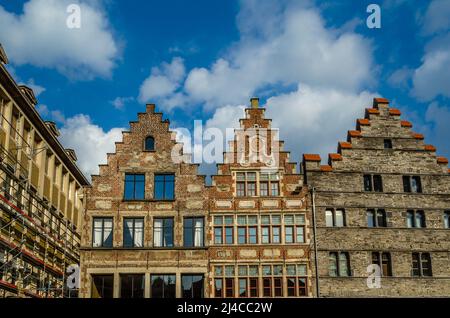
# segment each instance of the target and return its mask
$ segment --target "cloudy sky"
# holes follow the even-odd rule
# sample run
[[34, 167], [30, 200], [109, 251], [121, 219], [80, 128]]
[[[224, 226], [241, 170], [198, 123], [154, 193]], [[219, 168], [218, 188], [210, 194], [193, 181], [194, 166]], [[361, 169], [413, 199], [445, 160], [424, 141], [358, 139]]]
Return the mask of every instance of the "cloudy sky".
[[[292, 151], [292, 160], [299, 161], [301, 153], [320, 153], [325, 160], [327, 152], [334, 152], [338, 141], [345, 139], [347, 130], [354, 129], [356, 118], [361, 117], [375, 95], [389, 98], [393, 106], [401, 109], [404, 118], [414, 122], [414, 130], [425, 134], [427, 143], [437, 145], [439, 155], [450, 156], [450, 0], [416, 1], [397, 0], [345, 1], [197, 0], [133, 1], [111, 0], [0, 0], [0, 40], [10, 59], [9, 69], [17, 81], [33, 88], [38, 96], [40, 113], [46, 119], [56, 121], [61, 130], [63, 145], [77, 149], [80, 167], [86, 174], [97, 173], [97, 165], [106, 161], [106, 152], [114, 152], [114, 142], [120, 140], [121, 133], [145, 106], [150, 101], [171, 120], [171, 126], [192, 129], [196, 120], [203, 120], [208, 127], [234, 127], [250, 97], [258, 96], [286, 144], [286, 148]], [[375, 2], [381, 6], [381, 29], [369, 29], [366, 24], [367, 6]], [[79, 4], [81, 9], [81, 29], [67, 29], [67, 7], [73, 3]], [[203, 173], [212, 173], [211, 167], [203, 166]]]

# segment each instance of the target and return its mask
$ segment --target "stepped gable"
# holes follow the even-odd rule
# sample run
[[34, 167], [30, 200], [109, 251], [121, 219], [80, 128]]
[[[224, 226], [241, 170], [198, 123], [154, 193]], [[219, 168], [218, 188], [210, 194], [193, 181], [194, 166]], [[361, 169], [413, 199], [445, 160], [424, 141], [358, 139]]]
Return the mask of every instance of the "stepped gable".
[[[401, 111], [395, 108], [389, 106], [389, 101], [385, 98], [374, 98], [372, 108], [366, 108], [364, 118], [356, 119], [356, 126], [355, 130], [349, 130], [347, 134], [347, 140], [338, 143], [337, 152], [329, 154], [328, 159], [328, 165], [321, 165], [318, 159], [319, 155], [311, 154], [307, 154], [302, 157], [309, 170], [334, 171], [341, 171], [354, 170], [354, 159], [362, 159], [362, 153], [366, 151], [371, 151], [374, 156], [386, 156], [387, 153], [391, 159], [400, 161], [409, 154], [415, 153], [419, 160], [424, 160], [428, 162], [427, 169], [429, 173], [450, 173], [448, 166], [448, 160], [437, 155], [435, 146], [424, 143], [424, 135], [414, 132], [412, 123], [406, 120], [401, 119]], [[391, 152], [384, 152], [384, 139], [392, 140], [393, 148]], [[406, 164], [410, 160], [404, 160]], [[423, 166], [419, 168], [423, 170]]]

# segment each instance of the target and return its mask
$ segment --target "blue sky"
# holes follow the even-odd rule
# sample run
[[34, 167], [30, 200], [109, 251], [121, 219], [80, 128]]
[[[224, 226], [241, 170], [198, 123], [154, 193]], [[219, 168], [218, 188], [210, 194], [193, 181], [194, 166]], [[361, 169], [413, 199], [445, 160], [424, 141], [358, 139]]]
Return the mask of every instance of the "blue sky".
[[[404, 118], [414, 122], [414, 130], [425, 134], [427, 143], [437, 145], [439, 155], [450, 156], [450, 102], [450, 0], [420, 1], [391, 0], [377, 1], [217, 1], [197, 1], [47, 0], [8, 1], [0, 0], [0, 39], [10, 59], [9, 68], [18, 82], [32, 86], [38, 95], [38, 108], [44, 118], [56, 121], [61, 130], [63, 144], [77, 149], [80, 167], [88, 174], [96, 173], [97, 165], [105, 160], [105, 153], [114, 151], [114, 142], [120, 139], [122, 129], [127, 129], [129, 121], [136, 119], [136, 113], [145, 110], [145, 102], [154, 102], [175, 127], [193, 128], [193, 119], [202, 119], [207, 127], [234, 127], [242, 114], [242, 108], [252, 96], [259, 96], [267, 109], [292, 155], [293, 160], [299, 161], [301, 153], [320, 153], [324, 159], [327, 152], [334, 152], [338, 141], [345, 139], [346, 131], [354, 128], [355, 119], [362, 116], [374, 96], [390, 98], [393, 107], [401, 108]], [[68, 14], [65, 9], [71, 2], [81, 5], [81, 29], [68, 29], [65, 24]], [[381, 6], [381, 29], [370, 29], [366, 26], [367, 6], [373, 2]], [[203, 172], [212, 173], [211, 167], [203, 167]]]

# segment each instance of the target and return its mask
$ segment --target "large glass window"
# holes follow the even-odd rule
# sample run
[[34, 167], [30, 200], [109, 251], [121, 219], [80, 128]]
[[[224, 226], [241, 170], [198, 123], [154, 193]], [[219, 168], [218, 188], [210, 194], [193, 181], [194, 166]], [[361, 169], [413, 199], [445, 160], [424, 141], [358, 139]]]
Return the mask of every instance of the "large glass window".
[[305, 219], [304, 215], [285, 215], [284, 218], [285, 241], [285, 243], [305, 243]]
[[237, 196], [256, 196], [256, 172], [240, 172], [236, 173], [236, 177], [237, 183], [236, 181]]
[[298, 265], [292, 264], [290, 265], [286, 265], [287, 281], [287, 290], [288, 296], [292, 297], [296, 297], [307, 296], [307, 265], [303, 264]]
[[392, 269], [391, 258], [390, 253], [384, 252], [373, 252], [372, 255], [372, 264], [375, 264], [379, 266], [381, 270], [382, 275], [385, 276], [392, 276]]
[[200, 247], [204, 246], [204, 220], [202, 217], [198, 218], [194, 218], [188, 217], [190, 218], [184, 218], [184, 247]]
[[175, 175], [173, 174], [157, 174], [155, 175], [154, 184], [155, 188], [154, 195], [154, 199], [157, 200], [172, 200], [174, 199], [175, 179]]
[[114, 275], [92, 275], [91, 299], [92, 298], [113, 298]]
[[156, 274], [151, 276], [151, 298], [176, 298], [176, 275], [172, 274]]
[[263, 244], [279, 244], [281, 241], [281, 215], [262, 215], [261, 218], [261, 240]]
[[237, 219], [238, 226], [237, 230], [238, 236], [238, 244], [258, 244], [258, 223], [257, 216], [238, 216]]
[[234, 244], [234, 229], [233, 216], [229, 215], [227, 216], [214, 216], [214, 244]]
[[262, 265], [263, 287], [263, 297], [283, 297], [283, 269], [281, 265]]
[[327, 209], [325, 213], [325, 219], [327, 228], [328, 227], [341, 227], [345, 226], [346, 222], [345, 221], [345, 211], [342, 209]]
[[421, 193], [422, 191], [421, 179], [420, 176], [403, 176], [403, 182], [404, 192]]
[[347, 252], [330, 252], [329, 255], [329, 275], [332, 276], [350, 276], [350, 267], [349, 256]]
[[431, 257], [429, 253], [412, 253], [412, 276], [432, 276]]
[[381, 175], [370, 175], [368, 174], [363, 176], [364, 191], [371, 192], [369, 191], [382, 192], [383, 190], [382, 179]]
[[173, 226], [173, 218], [154, 218], [154, 247], [173, 247], [174, 245], [173, 239], [174, 235], [173, 236], [174, 231]]
[[224, 266], [214, 266], [214, 296], [217, 298], [230, 298], [234, 297], [234, 276], [235, 272], [234, 270], [234, 266], [230, 265], [226, 265]]
[[127, 200], [144, 200], [145, 196], [145, 175], [143, 174], [131, 174], [127, 173], [126, 175], [125, 173], [125, 184], [124, 199]]
[[196, 275], [182, 275], [182, 288], [183, 298], [203, 298], [204, 296], [204, 277], [201, 273]]
[[111, 248], [113, 244], [113, 218], [105, 218], [99, 217], [93, 219], [93, 247], [102, 247]]
[[245, 265], [240, 265], [242, 266], [238, 266], [239, 297], [258, 297], [258, 266], [254, 265], [249, 266]]
[[124, 218], [123, 242], [123, 247], [143, 247], [144, 235], [144, 218]]
[[387, 222], [386, 213], [384, 209], [376, 209], [378, 210], [373, 209], [369, 209], [368, 211], [367, 209], [367, 221], [368, 227], [385, 227], [387, 226]]
[[260, 175], [260, 196], [279, 196], [279, 174], [277, 173], [265, 173], [263, 171]]
[[407, 213], [407, 227], [410, 228], [425, 228], [426, 226], [425, 215], [424, 211], [420, 210], [417, 211], [413, 210], [408, 210]]
[[144, 298], [144, 286], [145, 282], [143, 274], [120, 274], [120, 298]]

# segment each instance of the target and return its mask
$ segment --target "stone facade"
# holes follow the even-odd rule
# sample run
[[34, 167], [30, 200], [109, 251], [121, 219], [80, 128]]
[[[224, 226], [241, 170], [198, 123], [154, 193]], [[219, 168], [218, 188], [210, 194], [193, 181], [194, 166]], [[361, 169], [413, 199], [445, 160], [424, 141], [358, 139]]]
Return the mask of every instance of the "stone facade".
[[[446, 211], [450, 210], [450, 177], [447, 159], [436, 156], [436, 148], [424, 143], [423, 136], [412, 131], [412, 124], [400, 119], [400, 111], [389, 107], [389, 102], [383, 98], [376, 98], [372, 108], [366, 109], [365, 118], [357, 120], [356, 130], [348, 131], [348, 141], [339, 143], [338, 153], [329, 155], [329, 165], [322, 166], [318, 155], [303, 155], [303, 167], [306, 181], [310, 189], [314, 187], [317, 225], [317, 242], [320, 285], [320, 297], [363, 297], [382, 296], [387, 297], [410, 296], [450, 296], [450, 233]], [[379, 263], [381, 267], [381, 279], [376, 283], [373, 269], [367, 269], [371, 263]], [[338, 264], [344, 271], [336, 273], [335, 262], [336, 253], [345, 253], [340, 263], [345, 263], [347, 254], [347, 265]], [[384, 257], [384, 262], [380, 263], [374, 253]], [[348, 273], [344, 270], [348, 264]], [[413, 257], [419, 258], [418, 263]]]
[[[423, 136], [412, 131], [412, 124], [400, 119], [400, 111], [389, 107], [388, 100], [379, 98], [358, 122], [356, 130], [348, 131], [348, 141], [339, 143], [338, 153], [329, 155], [329, 165], [321, 165], [320, 155], [304, 154], [300, 173], [272, 127], [257, 99], [251, 99], [251, 107], [247, 108], [222, 163], [217, 165], [217, 174], [212, 177], [212, 185], [206, 187], [204, 177], [197, 174], [197, 166], [190, 163], [162, 115], [154, 112], [155, 105], [147, 105], [147, 109], [123, 136], [123, 141], [116, 144], [116, 153], [108, 154], [107, 165], [100, 165], [100, 174], [92, 177], [92, 186], [86, 193], [87, 207], [83, 217], [81, 257], [81, 297], [285, 297], [448, 296], [450, 292], [450, 229], [450, 177], [447, 159], [436, 156], [436, 148], [424, 144]], [[173, 198], [161, 198], [161, 175], [174, 179]], [[138, 219], [142, 227], [130, 228], [130, 218]], [[128, 232], [134, 233], [130, 247], [129, 242]], [[129, 199], [137, 193], [142, 193], [142, 197]], [[148, 136], [153, 149], [147, 149]]]

